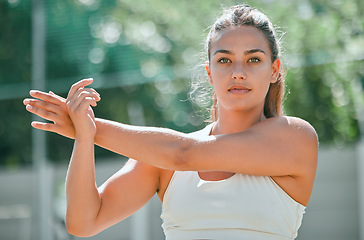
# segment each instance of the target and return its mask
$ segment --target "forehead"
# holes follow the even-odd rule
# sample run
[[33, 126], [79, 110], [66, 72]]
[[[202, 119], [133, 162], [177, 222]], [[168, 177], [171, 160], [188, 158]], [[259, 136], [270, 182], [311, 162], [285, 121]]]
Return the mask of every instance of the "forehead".
[[223, 30], [217, 33], [213, 38], [211, 42], [210, 49], [211, 53], [219, 49], [230, 50], [236, 52], [245, 51], [251, 49], [261, 49], [268, 53], [270, 53], [269, 43], [263, 32], [257, 28], [252, 26], [241, 26], [237, 27], [231, 27]]

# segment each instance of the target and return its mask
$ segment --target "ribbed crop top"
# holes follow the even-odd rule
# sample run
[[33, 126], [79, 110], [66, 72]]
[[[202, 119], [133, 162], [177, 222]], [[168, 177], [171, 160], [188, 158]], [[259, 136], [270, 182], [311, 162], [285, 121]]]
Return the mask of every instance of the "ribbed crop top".
[[[162, 226], [167, 240], [180, 240], [207, 239], [220, 240], [224, 239], [235, 240], [283, 240], [294, 239], [301, 224], [303, 215], [305, 211], [305, 207], [294, 200], [268, 176], [254, 176], [235, 173], [232, 177], [219, 181], [207, 181], [200, 178], [198, 172], [192, 171], [176, 171], [173, 176], [165, 193], [163, 200], [161, 217], [163, 221]], [[210, 133], [211, 124], [195, 134], [206, 136]]]

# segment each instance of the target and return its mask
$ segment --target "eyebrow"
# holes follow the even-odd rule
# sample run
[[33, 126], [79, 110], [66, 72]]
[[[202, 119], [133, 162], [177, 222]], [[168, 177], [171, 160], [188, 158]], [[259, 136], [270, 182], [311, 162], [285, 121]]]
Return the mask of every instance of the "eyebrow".
[[219, 53], [230, 54], [228, 55], [233, 55], [234, 53], [228, 50], [220, 49], [218, 50], [216, 50], [213, 54], [213, 56]]
[[247, 55], [252, 54], [258, 52], [260, 52], [266, 55], [266, 52], [264, 50], [260, 49], [252, 49], [247, 51], [243, 54]]
[[[266, 55], [266, 52], [264, 50], [260, 49], [251, 49], [246, 51], [245, 50], [244, 55], [254, 54], [252, 53], [260, 52]], [[222, 49], [218, 49], [220, 50], [216, 50], [213, 54], [213, 56], [217, 54], [218, 53], [222, 53], [232, 55], [236, 54], [232, 52], [233, 51]]]

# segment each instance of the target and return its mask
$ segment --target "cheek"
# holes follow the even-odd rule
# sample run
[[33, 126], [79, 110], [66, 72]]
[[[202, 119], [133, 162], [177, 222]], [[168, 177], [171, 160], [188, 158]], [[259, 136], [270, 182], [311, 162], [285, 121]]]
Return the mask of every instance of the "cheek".
[[272, 79], [272, 70], [269, 68], [265, 67], [262, 67], [254, 69], [254, 73], [253, 73], [256, 77], [256, 79], [260, 79], [258, 80], [262, 83], [271, 83]]
[[253, 85], [252, 87], [256, 89], [257, 91], [259, 88], [259, 95], [266, 95], [269, 89], [271, 82], [271, 74], [269, 71], [261, 69], [257, 71], [253, 74], [254, 76], [251, 82]]
[[211, 71], [209, 77], [208, 75], [209, 82], [211, 85], [215, 85], [219, 84], [224, 77], [226, 78], [226, 72], [222, 71], [222, 69], [220, 68], [211, 68]]

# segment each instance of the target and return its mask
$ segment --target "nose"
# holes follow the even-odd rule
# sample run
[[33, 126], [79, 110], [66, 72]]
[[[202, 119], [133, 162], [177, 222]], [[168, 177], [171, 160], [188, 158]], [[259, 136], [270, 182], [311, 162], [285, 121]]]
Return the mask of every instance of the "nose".
[[240, 80], [245, 80], [247, 76], [246, 77], [246, 72], [244, 70], [242, 65], [241, 64], [237, 64], [233, 70], [233, 71], [232, 75], [233, 79]]

